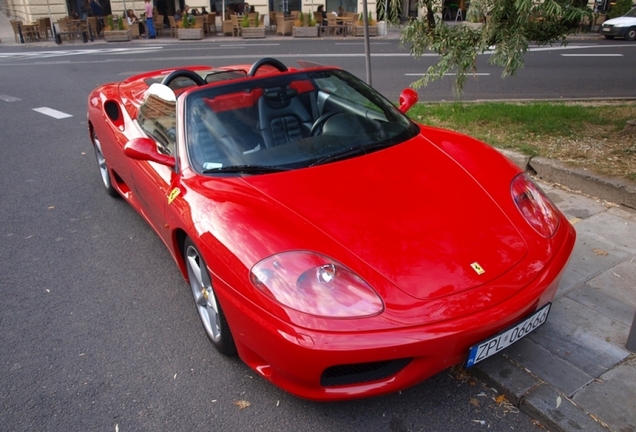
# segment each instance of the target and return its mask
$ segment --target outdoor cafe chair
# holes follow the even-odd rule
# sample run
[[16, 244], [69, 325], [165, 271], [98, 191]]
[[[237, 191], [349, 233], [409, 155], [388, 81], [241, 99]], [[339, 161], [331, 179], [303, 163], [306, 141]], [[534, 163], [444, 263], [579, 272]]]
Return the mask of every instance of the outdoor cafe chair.
[[216, 35], [217, 31], [216, 26], [216, 13], [212, 12], [207, 15], [207, 24], [206, 22], [208, 33], [212, 35]]
[[164, 32], [164, 15], [156, 14], [154, 17], [153, 23], [155, 28], [155, 32], [157, 36], [163, 36]]
[[170, 37], [175, 37], [176, 39], [178, 31], [177, 30], [178, 28], [177, 23], [174, 17], [175, 16], [168, 16], [169, 24]]
[[282, 13], [276, 14], [276, 34], [284, 36], [287, 35], [291, 35], [293, 32], [293, 21], [285, 19], [285, 17]]
[[238, 17], [236, 14], [232, 14], [231, 16], [232, 28], [232, 32], [233, 36], [241, 36], [241, 27], [239, 22]]

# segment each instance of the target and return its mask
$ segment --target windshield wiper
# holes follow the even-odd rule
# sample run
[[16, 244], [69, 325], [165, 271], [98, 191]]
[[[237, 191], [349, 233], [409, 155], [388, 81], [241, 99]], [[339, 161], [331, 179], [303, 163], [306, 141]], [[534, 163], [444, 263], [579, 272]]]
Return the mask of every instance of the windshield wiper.
[[391, 146], [394, 143], [386, 142], [381, 142], [379, 143], [348, 148], [344, 150], [327, 156], [311, 164], [310, 166], [314, 166], [331, 162], [349, 158], [360, 155], [371, 153], [378, 150]]
[[218, 173], [250, 173], [254, 174], [261, 173], [273, 173], [277, 172], [288, 171], [289, 168], [274, 166], [246, 165], [232, 165], [228, 166], [218, 167], [206, 169], [202, 171], [203, 174]]

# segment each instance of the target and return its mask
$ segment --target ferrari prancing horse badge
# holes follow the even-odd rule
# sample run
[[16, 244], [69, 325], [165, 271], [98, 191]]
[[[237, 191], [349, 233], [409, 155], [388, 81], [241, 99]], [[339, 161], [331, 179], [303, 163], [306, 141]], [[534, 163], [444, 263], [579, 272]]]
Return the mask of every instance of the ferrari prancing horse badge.
[[471, 264], [471, 266], [475, 272], [479, 275], [485, 273], [485, 270], [481, 267], [479, 263], [475, 262]]
[[168, 204], [171, 204], [176, 197], [180, 194], [180, 189], [178, 188], [174, 188], [170, 193], [168, 197]]

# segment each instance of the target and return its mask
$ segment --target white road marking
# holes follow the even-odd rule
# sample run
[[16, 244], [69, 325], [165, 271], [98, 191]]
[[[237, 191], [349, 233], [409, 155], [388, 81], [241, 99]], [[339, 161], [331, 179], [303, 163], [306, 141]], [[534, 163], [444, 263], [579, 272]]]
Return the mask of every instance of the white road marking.
[[35, 111], [46, 115], [57, 119], [61, 119], [65, 118], [72, 117], [72, 115], [46, 107], [41, 107], [39, 108], [34, 108], [33, 110]]
[[[298, 59], [300, 54], [271, 54], [263, 52], [252, 54], [216, 54], [220, 51], [261, 45], [266, 46], [271, 45], [278, 46], [278, 43], [271, 44], [267, 43], [241, 45], [234, 43], [227, 43], [227, 46], [211, 45], [204, 48], [198, 47], [153, 46], [133, 48], [113, 48], [55, 51], [47, 51], [24, 53], [0, 53], [0, 61], [3, 66], [30, 66], [64, 64], [72, 63], [77, 64], [119, 63], [132, 62], [141, 63], [146, 62], [208, 60], [212, 61], [227, 60], [239, 60], [244, 63], [248, 59], [259, 59], [263, 57], [269, 57]], [[610, 45], [596, 45], [574, 45], [541, 47], [533, 46], [529, 48], [527, 52], [562, 51], [583, 50], [592, 48], [599, 49], [633, 49], [636, 45], [632, 44]], [[322, 54], [302, 54], [299, 58], [357, 58], [364, 57], [365, 53], [326, 53]], [[371, 58], [389, 58], [412, 57], [409, 52], [398, 52], [394, 53], [371, 53]], [[109, 58], [97, 59], [77, 59], [78, 54], [96, 54], [110, 54]], [[158, 55], [158, 51], [154, 52], [153, 56], [125, 56], [121, 54], [152, 52], [151, 50], [161, 50], [162, 56]], [[52, 59], [46, 57], [60, 57], [62, 56], [75, 56], [73, 60]], [[167, 56], [170, 51], [180, 51], [182, 55], [175, 57]], [[427, 52], [420, 57], [439, 57], [436, 53]], [[479, 55], [490, 55], [494, 52], [490, 50]], [[187, 54], [193, 52], [192, 56]]]
[[[339, 46], [348, 45], [353, 45], [360, 46], [365, 44], [362, 42], [337, 42], [334, 44]], [[388, 42], [371, 42], [370, 44], [371, 46], [376, 45], [389, 45], [392, 43]]]
[[[490, 76], [490, 73], [466, 73], [466, 75], [471, 76]], [[427, 75], [426, 73], [406, 73], [405, 76], [422, 76]], [[443, 75], [448, 76], [455, 76], [458, 74], [454, 73], [446, 73]]]
[[568, 57], [621, 57], [625, 56], [622, 54], [594, 54], [591, 53], [587, 54], [561, 54], [561, 56]]
[[0, 99], [5, 101], [6, 102], [11, 102], [20, 101], [21, 99], [12, 96], [1, 94], [0, 95]]
[[[236, 43], [232, 44], [222, 44], [218, 46], [223, 47], [231, 47], [229, 48], [236, 47], [245, 47], [266, 46], [278, 46], [281, 44], [277, 43]], [[215, 47], [210, 47], [213, 48]]]
[[[556, 46], [530, 47], [527, 52], [561, 51], [579, 50], [590, 49], [619, 49], [632, 48], [635, 46], [631, 44], [623, 44], [619, 45], [578, 45]], [[485, 51], [484, 54], [491, 54], [495, 51], [493, 46], [491, 50]]]
[[162, 46], [147, 46], [145, 47], [123, 48], [79, 49], [75, 50], [40, 51], [13, 53], [0, 53], [0, 58], [50, 58], [66, 56], [73, 56], [87, 54], [109, 55], [116, 54], [132, 54], [150, 52], [159, 50], [163, 48]]

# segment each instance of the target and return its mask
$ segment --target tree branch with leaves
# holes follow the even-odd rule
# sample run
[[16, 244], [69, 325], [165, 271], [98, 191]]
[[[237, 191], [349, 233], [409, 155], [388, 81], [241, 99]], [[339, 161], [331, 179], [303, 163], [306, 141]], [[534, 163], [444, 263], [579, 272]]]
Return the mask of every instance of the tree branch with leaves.
[[524, 65], [524, 56], [531, 42], [541, 46], [557, 43], [563, 45], [567, 43], [567, 36], [576, 31], [580, 23], [586, 18], [592, 18], [592, 10], [582, 5], [580, 0], [546, 0], [540, 3], [530, 0], [472, 0], [466, 16], [477, 17], [473, 21], [483, 21], [482, 26], [455, 25], [449, 26], [442, 20], [437, 0], [420, 0], [420, 7], [425, 8], [427, 13], [423, 17], [409, 21], [401, 33], [401, 43], [409, 46], [411, 54], [418, 59], [427, 51], [433, 51], [440, 56], [437, 64], [430, 66], [424, 76], [411, 85], [417, 89], [452, 72], [456, 73], [453, 88], [457, 95], [461, 94], [467, 77], [477, 71], [477, 59], [480, 54], [490, 54], [489, 63], [503, 68], [502, 77], [512, 76]]

